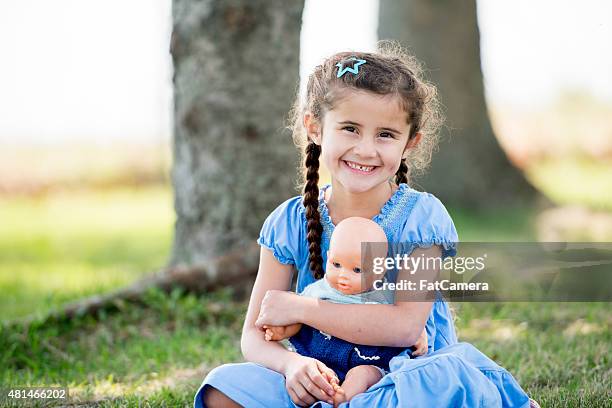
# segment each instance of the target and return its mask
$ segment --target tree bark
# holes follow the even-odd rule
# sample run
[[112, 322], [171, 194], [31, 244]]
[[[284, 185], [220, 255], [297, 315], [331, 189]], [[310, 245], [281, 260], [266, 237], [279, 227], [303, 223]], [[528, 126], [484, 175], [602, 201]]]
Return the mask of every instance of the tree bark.
[[528, 183], [519, 170], [512, 166], [496, 140], [489, 119], [485, 103], [479, 44], [479, 35], [475, 1], [431, 0], [380, 0], [379, 39], [396, 39], [427, 66], [430, 80], [438, 87], [440, 100], [445, 109], [446, 121], [438, 151], [434, 157], [431, 167], [425, 175], [415, 180], [417, 185], [435, 194], [446, 203], [453, 206], [478, 207], [532, 203], [537, 191]]
[[174, 25], [171, 48], [174, 65], [174, 98], [175, 108], [173, 181], [176, 213], [175, 237], [170, 265], [203, 266], [231, 249], [246, 246], [255, 241], [265, 217], [279, 204], [295, 192], [296, 171], [298, 156], [285, 122], [296, 88], [299, 72], [299, 42], [303, 1], [261, 0], [173, 0]]

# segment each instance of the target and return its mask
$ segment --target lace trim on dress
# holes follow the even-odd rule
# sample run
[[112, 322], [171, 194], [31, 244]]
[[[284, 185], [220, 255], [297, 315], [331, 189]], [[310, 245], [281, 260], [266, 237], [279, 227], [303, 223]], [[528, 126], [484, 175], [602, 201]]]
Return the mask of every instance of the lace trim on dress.
[[[412, 189], [405, 183], [401, 183], [398, 188], [382, 207], [379, 213], [371, 219], [376, 222], [382, 227], [386, 234], [388, 240], [392, 240], [398, 228], [405, 222], [406, 218], [414, 206], [418, 198], [418, 193]], [[328, 208], [324, 198], [325, 192], [332, 184], [327, 184], [320, 189], [319, 194], [319, 211], [323, 228], [322, 247], [328, 248], [331, 235], [335, 227], [329, 214]]]

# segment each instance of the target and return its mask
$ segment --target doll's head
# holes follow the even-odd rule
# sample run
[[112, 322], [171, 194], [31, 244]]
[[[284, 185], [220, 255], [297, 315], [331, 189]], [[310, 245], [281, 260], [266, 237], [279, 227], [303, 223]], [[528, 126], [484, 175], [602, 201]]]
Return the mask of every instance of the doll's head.
[[388, 248], [386, 235], [381, 227], [375, 221], [360, 217], [350, 217], [341, 221], [335, 228], [330, 241], [330, 246], [327, 256], [327, 261], [325, 277], [332, 287], [345, 294], [357, 294], [371, 290], [375, 274], [364, 270], [369, 265], [362, 265], [362, 243], [369, 243], [373, 242], [384, 243], [370, 246], [373, 251], [364, 258], [370, 261], [374, 257], [386, 257]]
[[[366, 191], [391, 179], [397, 184], [408, 182], [409, 175], [424, 169], [428, 164], [437, 141], [437, 130], [441, 122], [435, 87], [423, 80], [421, 67], [415, 58], [407, 55], [396, 43], [380, 42], [377, 52], [342, 52], [331, 56], [317, 66], [309, 77], [304, 98], [297, 98], [292, 111], [293, 134], [294, 140], [301, 149], [304, 166], [302, 170], [304, 204], [307, 218], [310, 268], [317, 279], [323, 277], [323, 269], [320, 245], [322, 230], [318, 208], [318, 173], [320, 158], [326, 164], [333, 180], [356, 192]], [[352, 68], [343, 73], [346, 67]]]

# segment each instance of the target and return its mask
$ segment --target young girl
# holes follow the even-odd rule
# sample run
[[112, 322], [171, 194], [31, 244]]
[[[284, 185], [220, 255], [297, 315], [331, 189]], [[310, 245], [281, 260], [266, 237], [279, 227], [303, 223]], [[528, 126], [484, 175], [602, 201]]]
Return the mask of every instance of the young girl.
[[[305, 99], [294, 108], [294, 139], [304, 149], [303, 196], [295, 196], [280, 204], [265, 220], [258, 241], [261, 245], [259, 270], [252, 292], [243, 328], [241, 348], [247, 363], [227, 364], [216, 368], [209, 373], [195, 396], [194, 407], [260, 407], [331, 406], [335, 390], [330, 383], [329, 368], [319, 361], [285, 349], [280, 343], [265, 341], [263, 326], [286, 326], [299, 322], [348, 342], [375, 346], [408, 347], [414, 345], [425, 326], [428, 337], [428, 355], [413, 360], [406, 351], [390, 361], [390, 372], [367, 390], [340, 406], [361, 407], [427, 407], [431, 406], [490, 407], [529, 407], [529, 399], [512, 376], [469, 344], [458, 343], [448, 305], [443, 301], [397, 302], [393, 304], [340, 304], [290, 293], [293, 274], [297, 269], [297, 292], [301, 293], [308, 285], [323, 277], [331, 233], [341, 220], [354, 216], [370, 218], [381, 226], [390, 242], [406, 244], [412, 251], [412, 256], [437, 257], [454, 256], [457, 232], [444, 206], [431, 194], [416, 191], [407, 185], [409, 172], [421, 170], [428, 164], [434, 147], [439, 119], [435, 88], [421, 79], [421, 69], [414, 59], [406, 56], [396, 47], [383, 44], [377, 53], [338, 53], [325, 60], [309, 77]], [[331, 184], [318, 188], [320, 159], [325, 163], [331, 174]]]

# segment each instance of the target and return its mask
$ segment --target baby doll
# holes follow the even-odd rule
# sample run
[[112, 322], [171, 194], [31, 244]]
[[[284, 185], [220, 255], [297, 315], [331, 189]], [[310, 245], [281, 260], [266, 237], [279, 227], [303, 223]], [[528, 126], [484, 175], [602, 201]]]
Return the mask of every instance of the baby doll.
[[[307, 286], [301, 295], [339, 303], [367, 303], [390, 304], [394, 302], [392, 292], [372, 289], [374, 280], [383, 278], [370, 272], [362, 270], [361, 242], [376, 242], [382, 244], [372, 245], [373, 253], [368, 255], [367, 264], [374, 257], [386, 257], [388, 249], [386, 235], [380, 226], [372, 220], [359, 217], [350, 217], [340, 222], [335, 228], [331, 238], [324, 278]], [[306, 325], [294, 324], [287, 326], [264, 326], [266, 341], [276, 341], [288, 338], [298, 353], [318, 359], [335, 372], [337, 378], [324, 373], [336, 391], [334, 398], [335, 406], [366, 390], [381, 379], [388, 369], [390, 359], [407, 349], [402, 347], [390, 347], [353, 344], [337, 338]], [[425, 329], [414, 348], [413, 356], [425, 354], [427, 348], [427, 337]]]

